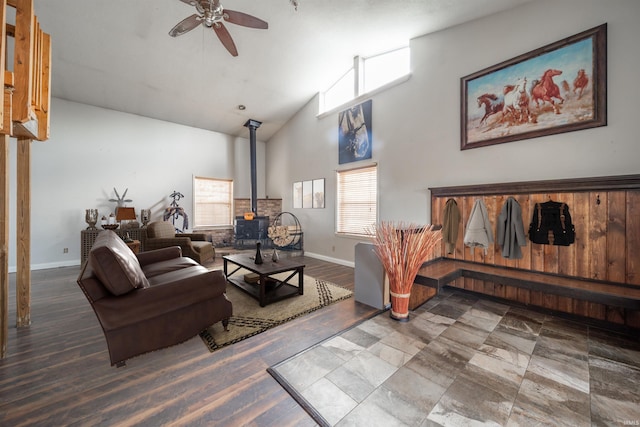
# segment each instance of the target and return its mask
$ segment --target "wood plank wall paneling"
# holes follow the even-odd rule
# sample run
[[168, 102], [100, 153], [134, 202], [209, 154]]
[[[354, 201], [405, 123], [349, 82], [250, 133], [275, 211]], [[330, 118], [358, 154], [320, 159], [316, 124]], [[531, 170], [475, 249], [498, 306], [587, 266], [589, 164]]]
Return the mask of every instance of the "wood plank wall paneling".
[[608, 267], [606, 260], [607, 258], [607, 219], [608, 193], [598, 194], [590, 191], [588, 201], [590, 222], [588, 226], [589, 230], [589, 243], [591, 256], [591, 260], [589, 264], [589, 277], [595, 280], [606, 280]]
[[[640, 285], [640, 264], [638, 255], [634, 260], [633, 253], [640, 253], [640, 220], [632, 216], [630, 211], [640, 209], [640, 192], [615, 191], [598, 193], [593, 192], [581, 193], [549, 193], [515, 197], [520, 204], [523, 212], [523, 222], [527, 233], [536, 204], [551, 200], [564, 202], [568, 205], [576, 233], [576, 242], [569, 246], [542, 245], [533, 243], [527, 239], [527, 246], [523, 247], [523, 257], [519, 260], [502, 258], [501, 248], [497, 243], [497, 218], [504, 203], [509, 195], [497, 197], [483, 197], [491, 220], [495, 243], [487, 252], [480, 248], [470, 248], [464, 245], [463, 241], [467, 223], [475, 200], [473, 196], [455, 197], [461, 212], [458, 237], [453, 254], [445, 254], [444, 242], [440, 250], [446, 257], [488, 264], [598, 280], [602, 280]], [[435, 198], [433, 205], [432, 223], [442, 224], [442, 212], [448, 198]]]
[[625, 232], [627, 240], [626, 255], [626, 278], [625, 282], [633, 284], [640, 285], [640, 215], [637, 214], [640, 210], [640, 190], [636, 191], [627, 191], [627, 198], [626, 223]]
[[607, 276], [606, 280], [617, 282], [625, 282], [625, 252], [616, 249], [619, 248], [626, 248], [626, 236], [625, 232], [626, 216], [626, 196], [625, 192], [619, 191], [614, 191], [609, 194], [607, 211], [608, 211], [607, 224], [607, 249], [606, 247], [607, 258], [606, 262], [609, 267], [607, 270]]
[[573, 215], [572, 215], [574, 224], [578, 224], [579, 225], [576, 230], [576, 241], [575, 243], [577, 247], [576, 256], [576, 271], [575, 276], [580, 277], [588, 277], [589, 271], [590, 255], [588, 237], [588, 229], [584, 226], [580, 226], [581, 225], [589, 223], [588, 196], [583, 193], [579, 193], [574, 196]]
[[[558, 274], [569, 276], [576, 276], [576, 246], [578, 245], [574, 244], [567, 247], [558, 247]], [[575, 198], [573, 193], [567, 193], [557, 196], [570, 207], [575, 206]], [[572, 221], [575, 223], [572, 217]]]
[[[455, 199], [461, 214], [458, 236], [453, 254], [447, 254], [443, 242], [440, 251], [445, 257], [469, 261], [595, 280], [640, 286], [640, 214], [640, 174], [626, 176], [546, 181], [438, 188], [432, 188], [431, 219], [433, 224], [442, 224], [444, 208], [448, 199]], [[508, 197], [514, 197], [521, 206], [524, 226], [527, 234], [536, 203], [541, 203], [551, 200], [567, 203], [576, 233], [575, 243], [569, 246], [559, 246], [535, 244], [528, 240], [520, 260], [505, 259], [498, 244], [496, 225], [499, 214]], [[519, 302], [640, 328], [640, 313], [628, 310], [539, 292], [465, 278], [460, 278], [450, 285]], [[492, 224], [495, 242], [485, 255], [482, 249], [466, 247], [463, 242], [466, 225], [475, 201], [479, 197], [485, 202]]]

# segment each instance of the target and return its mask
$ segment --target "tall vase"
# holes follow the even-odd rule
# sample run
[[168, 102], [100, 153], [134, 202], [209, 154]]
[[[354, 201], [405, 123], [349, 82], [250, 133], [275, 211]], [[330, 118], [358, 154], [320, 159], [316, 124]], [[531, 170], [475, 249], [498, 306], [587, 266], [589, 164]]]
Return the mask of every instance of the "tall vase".
[[422, 264], [429, 258], [433, 248], [440, 242], [442, 236], [439, 230], [434, 230], [433, 225], [423, 226], [410, 223], [395, 224], [383, 221], [377, 224], [372, 233], [375, 237], [375, 245], [376, 253], [380, 259], [389, 278], [391, 302], [391, 318], [400, 321], [409, 321], [409, 301], [412, 287], [416, 276]]
[[255, 258], [254, 260], [255, 264], [263, 264], [263, 260], [261, 250], [261, 243], [259, 242], [257, 242], [256, 247], [256, 253]]
[[409, 305], [410, 293], [401, 294], [390, 291], [391, 303], [390, 317], [395, 320], [403, 322], [409, 321]]
[[85, 229], [90, 230], [96, 230], [95, 226], [98, 220], [98, 210], [96, 209], [86, 209], [85, 214], [85, 220], [89, 226]]

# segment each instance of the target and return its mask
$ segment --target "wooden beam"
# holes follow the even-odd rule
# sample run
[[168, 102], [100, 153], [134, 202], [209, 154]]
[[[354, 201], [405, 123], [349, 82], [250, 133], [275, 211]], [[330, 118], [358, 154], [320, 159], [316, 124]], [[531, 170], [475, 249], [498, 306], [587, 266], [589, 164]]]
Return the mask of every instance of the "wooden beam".
[[0, 174], [0, 358], [4, 358], [6, 354], [8, 338], [8, 299], [9, 277], [8, 273], [9, 241], [9, 142], [10, 136], [2, 134], [0, 137], [0, 163], [2, 170]]
[[13, 136], [12, 106], [12, 101], [14, 86], [13, 73], [8, 71], [4, 73], [4, 84], [3, 97], [4, 115], [3, 120], [2, 129], [1, 133], [8, 135]]
[[41, 96], [36, 113], [39, 126], [37, 140], [42, 141], [49, 139], [50, 133], [50, 113], [51, 93], [50, 89], [51, 81], [51, 69], [50, 69], [52, 57], [51, 44], [51, 38], [49, 34], [43, 33], [42, 42], [42, 52], [41, 71], [42, 77], [40, 94]]
[[31, 197], [30, 189], [31, 185], [31, 153], [32, 139], [18, 138], [17, 145], [17, 171], [16, 186], [17, 190], [16, 229], [16, 243], [17, 266], [16, 283], [17, 327], [30, 326], [30, 302], [31, 281], [30, 258], [30, 231]]
[[13, 103], [13, 120], [22, 123], [26, 122], [33, 119], [31, 111], [33, 73], [34, 67], [33, 61], [35, 24], [36, 20], [34, 13], [33, 0], [16, 0], [16, 22], [14, 54], [14, 72], [16, 80], [16, 86]]
[[[6, 65], [5, 61], [6, 55], [6, 42], [7, 38], [6, 25], [6, 16], [7, 4], [6, 0], [0, 0], [0, 82], [4, 83], [4, 76]], [[0, 107], [0, 131], [4, 129], [4, 102]]]

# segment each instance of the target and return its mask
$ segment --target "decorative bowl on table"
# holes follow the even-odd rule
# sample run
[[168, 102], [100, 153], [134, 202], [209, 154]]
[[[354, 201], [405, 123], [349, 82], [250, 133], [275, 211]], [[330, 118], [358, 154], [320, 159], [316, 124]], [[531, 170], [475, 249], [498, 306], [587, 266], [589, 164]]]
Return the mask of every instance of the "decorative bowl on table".
[[119, 224], [105, 224], [100, 226], [103, 227], [101, 228], [108, 230], [114, 230], [118, 228], [119, 226]]

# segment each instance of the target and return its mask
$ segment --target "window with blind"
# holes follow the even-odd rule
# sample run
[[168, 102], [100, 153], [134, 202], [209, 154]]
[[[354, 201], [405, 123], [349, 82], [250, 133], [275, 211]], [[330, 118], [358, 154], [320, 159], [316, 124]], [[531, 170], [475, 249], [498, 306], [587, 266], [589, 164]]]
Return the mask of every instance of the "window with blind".
[[194, 177], [194, 227], [229, 226], [233, 224], [233, 181], [229, 180], [199, 177]]
[[337, 171], [337, 211], [336, 232], [340, 234], [345, 234], [369, 236], [371, 228], [377, 222], [377, 166], [366, 167], [341, 171]]

